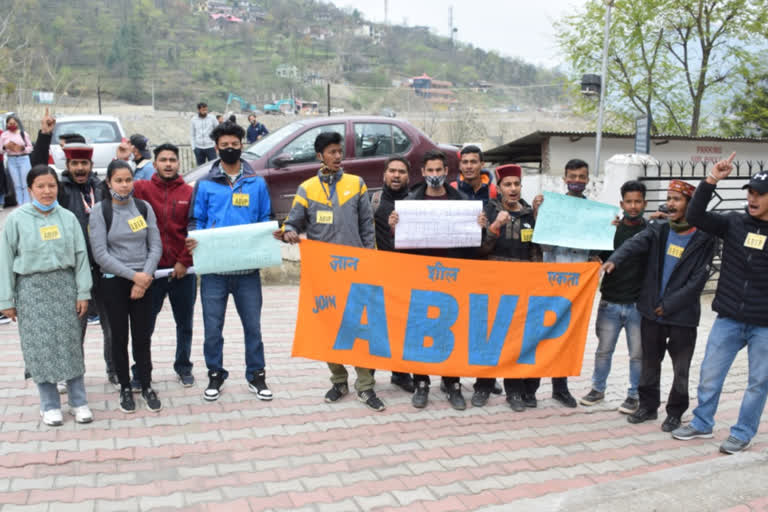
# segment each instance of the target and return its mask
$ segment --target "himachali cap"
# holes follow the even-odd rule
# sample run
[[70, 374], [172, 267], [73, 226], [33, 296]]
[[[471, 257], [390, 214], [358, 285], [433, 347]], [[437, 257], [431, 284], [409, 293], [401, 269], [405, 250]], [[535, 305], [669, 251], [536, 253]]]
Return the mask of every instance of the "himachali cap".
[[689, 198], [692, 198], [695, 188], [694, 186], [684, 181], [678, 180], [671, 180], [668, 191], [676, 191]]
[[93, 152], [93, 147], [89, 145], [81, 143], [71, 143], [63, 146], [62, 149], [64, 152], [67, 160], [92, 160]]
[[768, 171], [761, 171], [761, 172], [752, 176], [748, 184], [744, 185], [742, 189], [750, 188], [762, 195], [768, 192]]
[[506, 177], [516, 177], [521, 178], [522, 173], [522, 169], [519, 165], [515, 164], [505, 164], [507, 165], [498, 166], [495, 170], [497, 178], [497, 183], [501, 181]]

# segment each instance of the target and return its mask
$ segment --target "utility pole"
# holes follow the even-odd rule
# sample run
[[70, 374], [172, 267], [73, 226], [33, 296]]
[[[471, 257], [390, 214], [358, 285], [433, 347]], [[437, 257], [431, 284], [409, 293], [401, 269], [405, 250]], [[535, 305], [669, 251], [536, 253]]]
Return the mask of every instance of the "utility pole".
[[388, 6], [388, 0], [384, 0], [384, 22], [385, 26], [388, 26], [389, 24], [388, 11], [389, 13]]
[[329, 118], [331, 115], [331, 87], [330, 82], [327, 82], [327, 114]]
[[454, 43], [454, 35], [453, 16], [453, 5], [449, 6], [449, 32], [450, 36], [451, 46], [453, 49]]
[[594, 167], [596, 176], [600, 175], [600, 159], [602, 136], [605, 95], [607, 87], [607, 71], [610, 27], [611, 11], [613, 6], [614, 0], [603, 0], [607, 10], [605, 20], [603, 49], [602, 62], [600, 95], [596, 137], [595, 158]]

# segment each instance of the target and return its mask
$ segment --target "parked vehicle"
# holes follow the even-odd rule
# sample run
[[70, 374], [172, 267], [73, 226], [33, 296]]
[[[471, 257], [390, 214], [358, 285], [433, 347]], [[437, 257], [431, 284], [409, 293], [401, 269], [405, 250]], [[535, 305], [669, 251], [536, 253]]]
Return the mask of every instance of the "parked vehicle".
[[126, 135], [117, 117], [105, 115], [73, 115], [57, 117], [51, 144], [51, 152], [56, 170], [62, 172], [65, 168], [65, 156], [59, 144], [59, 137], [64, 134], [78, 134], [83, 136], [88, 144], [92, 145], [94, 149], [93, 158], [93, 169], [101, 179], [106, 176], [106, 167], [114, 159], [118, 145]]
[[6, 121], [9, 115], [10, 116], [15, 114], [15, 113], [11, 111], [8, 111], [0, 113], [0, 130], [4, 131], [6, 128]]
[[[343, 134], [345, 157], [342, 164], [345, 171], [362, 177], [371, 191], [381, 188], [385, 162], [390, 156], [399, 155], [405, 157], [411, 164], [411, 183], [421, 182], [422, 158], [425, 152], [435, 149], [443, 151], [448, 157], [449, 179], [456, 179], [458, 168], [457, 147], [449, 145], [440, 145], [433, 142], [420, 130], [404, 120], [381, 117], [350, 116], [304, 119], [293, 122], [273, 132], [244, 151], [243, 158], [267, 181], [270, 190], [273, 212], [280, 221], [287, 216], [297, 189], [302, 182], [315, 175], [319, 167], [314, 148], [315, 137], [322, 132], [335, 131]], [[186, 174], [184, 179], [189, 183], [193, 183], [209, 173], [212, 163], [208, 162]]]

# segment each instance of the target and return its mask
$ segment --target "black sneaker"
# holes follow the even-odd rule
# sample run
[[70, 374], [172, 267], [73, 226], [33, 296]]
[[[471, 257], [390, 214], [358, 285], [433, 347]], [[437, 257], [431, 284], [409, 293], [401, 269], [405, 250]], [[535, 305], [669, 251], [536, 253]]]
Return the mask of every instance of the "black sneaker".
[[256, 393], [258, 398], [265, 401], [270, 401], [273, 399], [273, 395], [271, 391], [267, 385], [265, 381], [265, 372], [266, 371], [262, 370], [253, 375], [253, 379], [249, 383], [249, 390], [254, 393]]
[[466, 410], [466, 403], [461, 390], [461, 384], [458, 382], [452, 384], [447, 394], [447, 398], [452, 407], [456, 410]]
[[471, 402], [474, 407], [482, 407], [486, 405], [488, 401], [490, 396], [490, 392], [486, 390], [475, 390], [471, 398]]
[[182, 386], [186, 388], [194, 386], [195, 380], [194, 376], [191, 373], [189, 374], [178, 375], [178, 379]]
[[219, 372], [212, 372], [209, 376], [209, 383], [207, 388], [205, 389], [203, 398], [208, 401], [213, 401], [217, 400], [220, 396], [220, 391], [224, 384], [225, 379], [223, 377]]
[[325, 396], [325, 401], [328, 403], [336, 402], [349, 393], [348, 383], [345, 382], [341, 383], [334, 383]]
[[635, 412], [639, 407], [639, 399], [630, 397], [627, 397], [623, 403], [619, 406], [618, 411], [624, 414], [631, 414]]
[[507, 401], [512, 409], [516, 412], [523, 412], [526, 407], [523, 397], [520, 393], [512, 393], [507, 396]]
[[412, 393], [415, 391], [415, 387], [414, 382], [412, 376], [408, 373], [393, 372], [390, 380], [392, 384], [396, 386], [401, 388], [404, 392]]
[[156, 394], [152, 388], [147, 388], [141, 391], [141, 395], [145, 402], [147, 410], [154, 412], [158, 412], [162, 409], [162, 405]]
[[552, 398], [559, 402], [564, 406], [570, 408], [577, 408], [577, 403], [575, 399], [568, 390], [565, 391], [553, 392]]
[[645, 408], [640, 408], [632, 414], [627, 417], [627, 421], [630, 423], [636, 424], [651, 420], [654, 420], [658, 418], [658, 414], [656, 410], [652, 411]]
[[604, 400], [604, 393], [598, 391], [592, 388], [589, 393], [580, 399], [579, 402], [583, 405], [587, 406], [591, 406], [596, 404]]
[[366, 405], [371, 409], [378, 412], [384, 411], [386, 407], [382, 400], [376, 395], [373, 389], [362, 391], [358, 393], [358, 399]]
[[425, 408], [428, 402], [429, 388], [427, 382], [421, 380], [416, 387], [415, 392], [412, 397], [412, 403], [413, 407], [418, 408]]
[[668, 415], [663, 423], [662, 422], [661, 430], [665, 432], [671, 432], [679, 428], [681, 424], [681, 420], [679, 417], [675, 417], [670, 415]]
[[535, 394], [523, 393], [522, 397], [525, 407], [530, 408], [536, 408], [537, 406], [537, 400]]
[[130, 414], [135, 412], [135, 404], [132, 393], [130, 387], [126, 387], [121, 389], [120, 394], [120, 409], [122, 412]]

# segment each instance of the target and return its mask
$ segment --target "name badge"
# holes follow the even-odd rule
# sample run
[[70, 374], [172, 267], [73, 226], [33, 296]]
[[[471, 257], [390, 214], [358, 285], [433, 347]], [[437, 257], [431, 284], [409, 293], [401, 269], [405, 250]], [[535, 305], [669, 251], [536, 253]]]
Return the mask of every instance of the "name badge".
[[748, 233], [744, 245], [746, 247], [759, 250], [763, 250], [766, 242], [766, 235], [762, 235], [754, 233]]
[[52, 225], [54, 226], [49, 226], [41, 227], [40, 230], [41, 239], [44, 241], [49, 241], [59, 239], [61, 238], [61, 235], [57, 225]]
[[532, 239], [533, 233], [533, 229], [522, 229], [520, 233], [522, 242], [530, 242]]
[[134, 233], [147, 228], [146, 222], [143, 216], [140, 215], [128, 220], [129, 227]]
[[667, 255], [671, 256], [675, 258], [680, 258], [684, 252], [684, 248], [674, 244], [670, 244], [667, 253]]
[[316, 222], [319, 224], [333, 224], [333, 211], [317, 211]]
[[249, 194], [243, 193], [234, 193], [232, 196], [232, 205], [239, 207], [249, 207], [249, 198], [250, 198]]

